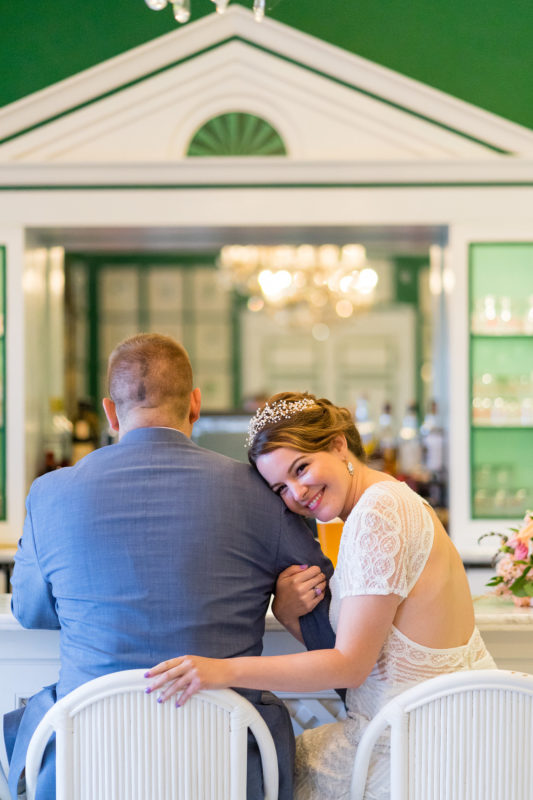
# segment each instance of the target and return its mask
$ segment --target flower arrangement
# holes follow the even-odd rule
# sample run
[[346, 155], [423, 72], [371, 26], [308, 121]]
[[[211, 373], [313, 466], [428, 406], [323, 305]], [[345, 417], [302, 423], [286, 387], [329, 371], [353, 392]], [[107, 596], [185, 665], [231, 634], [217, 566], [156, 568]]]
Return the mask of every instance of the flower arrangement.
[[496, 568], [496, 575], [491, 578], [487, 585], [495, 588], [495, 593], [511, 598], [517, 606], [527, 606], [531, 605], [530, 601], [533, 596], [533, 511], [527, 510], [521, 528], [510, 528], [511, 534], [507, 535], [493, 532], [483, 535], [478, 541], [488, 536], [499, 536], [501, 542], [493, 563]]

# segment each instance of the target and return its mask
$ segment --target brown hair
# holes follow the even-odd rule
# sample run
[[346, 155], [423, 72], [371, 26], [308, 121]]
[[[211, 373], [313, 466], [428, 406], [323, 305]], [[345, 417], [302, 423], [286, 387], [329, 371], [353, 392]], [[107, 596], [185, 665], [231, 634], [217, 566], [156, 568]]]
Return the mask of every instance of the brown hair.
[[273, 395], [266, 403], [271, 407], [282, 401], [290, 404], [305, 400], [312, 400], [313, 404], [296, 411], [287, 418], [282, 417], [276, 421], [268, 420], [255, 435], [248, 452], [248, 457], [251, 464], [255, 466], [258, 457], [282, 447], [288, 447], [304, 452], [316, 452], [329, 449], [334, 439], [340, 435], [345, 437], [350, 451], [362, 462], [366, 461], [366, 456], [359, 433], [356, 428], [350, 411], [346, 408], [337, 406], [324, 398], [319, 399], [308, 393], [283, 392]]
[[119, 417], [127, 415], [129, 411], [135, 408], [157, 408], [163, 406], [170, 407], [179, 419], [184, 419], [189, 411], [190, 397], [192, 390], [192, 370], [189, 358], [184, 348], [171, 337], [154, 333], [149, 334], [141, 333], [128, 338], [115, 347], [109, 357], [107, 376], [109, 395], [115, 404]]

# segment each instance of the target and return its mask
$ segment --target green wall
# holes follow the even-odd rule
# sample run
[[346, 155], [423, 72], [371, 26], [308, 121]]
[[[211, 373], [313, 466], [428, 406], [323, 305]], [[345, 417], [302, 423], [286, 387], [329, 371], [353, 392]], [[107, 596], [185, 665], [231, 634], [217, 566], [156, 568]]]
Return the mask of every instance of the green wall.
[[[267, 0], [268, 15], [278, 20], [533, 129], [533, 3], [529, 0], [400, 0]], [[150, 11], [142, 0], [90, 0], [84, 3], [61, 0], [26, 3], [2, 0], [0, 16], [0, 105], [4, 105], [117, 54], [174, 29], [176, 25], [169, 8], [159, 12]], [[194, 19], [213, 11], [211, 0], [191, 0]], [[241, 0], [242, 5], [251, 7], [252, 0]]]

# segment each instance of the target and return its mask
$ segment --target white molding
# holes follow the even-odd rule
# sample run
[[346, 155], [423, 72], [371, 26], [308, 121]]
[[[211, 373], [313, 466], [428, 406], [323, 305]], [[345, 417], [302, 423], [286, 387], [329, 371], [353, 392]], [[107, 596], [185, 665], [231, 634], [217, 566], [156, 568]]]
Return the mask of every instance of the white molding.
[[6, 461], [5, 465], [6, 485], [7, 519], [0, 523], [0, 544], [15, 544], [22, 534], [24, 515], [24, 501], [26, 490], [25, 467], [25, 348], [24, 301], [21, 277], [23, 268], [24, 250], [24, 229], [19, 224], [11, 227], [4, 226], [0, 227], [0, 245], [6, 246], [6, 294], [5, 298], [6, 312], [5, 338], [6, 346], [6, 384], [5, 388], [6, 420]]
[[252, 188], [256, 185], [313, 184], [345, 184], [428, 184], [495, 184], [514, 183], [521, 184], [533, 182], [533, 160], [500, 159], [465, 163], [457, 160], [441, 161], [362, 162], [350, 161], [306, 161], [288, 160], [282, 157], [240, 159], [224, 158], [189, 159], [179, 163], [169, 162], [150, 164], [57, 164], [0, 164], [0, 196], [5, 186], [72, 186], [149, 186], [212, 185], [238, 184]]
[[359, 88], [366, 92], [447, 126], [520, 156], [533, 156], [533, 131], [459, 100], [444, 93], [268, 18], [260, 25], [254, 22], [252, 12], [235, 4], [222, 17], [213, 14], [62, 81], [0, 110], [0, 138], [8, 136], [125, 85], [215, 45], [232, 36], [241, 37], [257, 45], [322, 75], [312, 77], [331, 78]]
[[475, 159], [484, 160], [502, 157], [476, 142], [368, 96], [351, 90], [328, 79], [239, 41], [232, 41], [136, 85], [98, 101], [3, 144], [0, 148], [1, 161], [64, 162], [88, 163], [103, 160], [110, 163], [149, 161], [184, 158], [188, 142], [197, 128], [211, 117], [229, 111], [242, 110], [265, 118], [278, 129], [292, 158], [325, 158], [334, 160], [355, 156], [360, 160]]

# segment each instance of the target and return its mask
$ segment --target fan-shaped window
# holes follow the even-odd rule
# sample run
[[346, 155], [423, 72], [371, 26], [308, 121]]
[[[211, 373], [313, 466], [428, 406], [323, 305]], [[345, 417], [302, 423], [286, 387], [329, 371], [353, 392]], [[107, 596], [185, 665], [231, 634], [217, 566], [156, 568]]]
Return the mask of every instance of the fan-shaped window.
[[287, 155], [286, 147], [281, 137], [272, 125], [265, 120], [254, 115], [242, 112], [230, 112], [212, 118], [202, 125], [193, 136], [187, 150], [187, 155], [196, 157], [203, 156], [231, 156], [235, 157], [256, 156], [283, 156]]

